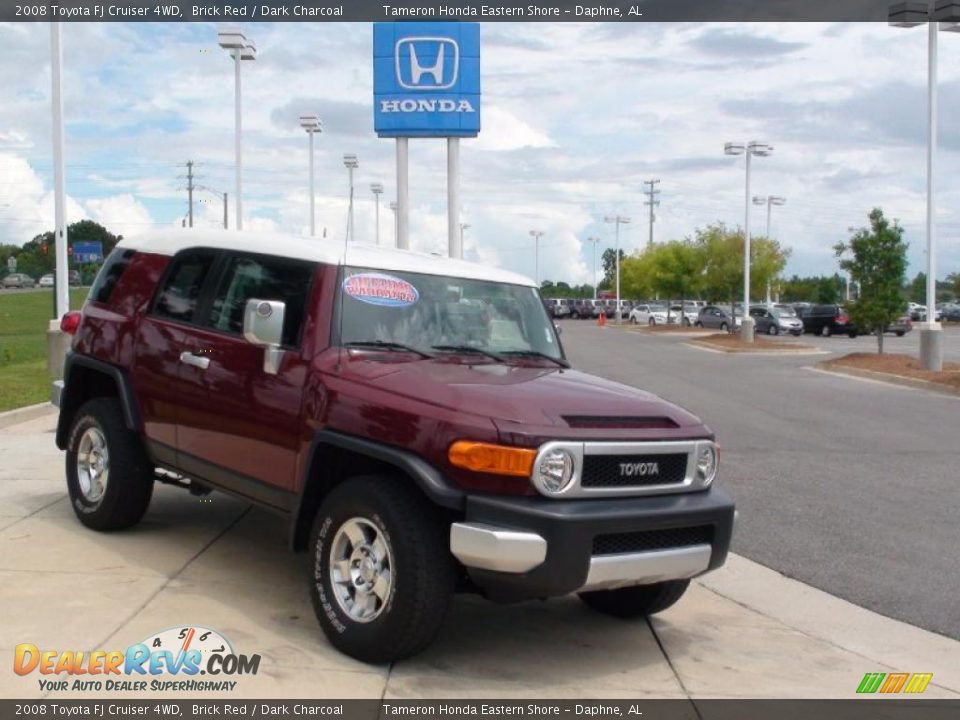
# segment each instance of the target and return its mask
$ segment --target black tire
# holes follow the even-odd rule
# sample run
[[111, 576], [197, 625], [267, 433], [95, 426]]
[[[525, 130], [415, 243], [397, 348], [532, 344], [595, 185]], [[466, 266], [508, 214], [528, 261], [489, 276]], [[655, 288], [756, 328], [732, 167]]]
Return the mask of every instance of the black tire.
[[851, 339], [855, 339], [858, 335], [859, 334], [855, 331], [848, 331], [848, 337]]
[[690, 327], [691, 324], [689, 319], [687, 318], [683, 318], [682, 323], [683, 327]]
[[625, 619], [648, 616], [663, 611], [675, 604], [682, 596], [689, 585], [690, 580], [674, 580], [650, 585], [645, 585], [609, 590], [590, 591], [579, 593], [580, 599], [590, 608], [601, 613]]
[[[138, 433], [127, 429], [119, 399], [102, 396], [88, 401], [76, 413], [70, 430], [66, 455], [66, 471], [68, 492], [74, 511], [81, 523], [90, 528], [101, 531], [123, 530], [140, 522], [149, 505], [154, 484], [154, 469], [145, 452]], [[85, 448], [89, 438], [98, 436], [105, 441], [107, 479], [104, 487], [92, 480], [88, 471], [80, 469], [81, 464], [89, 466], [94, 453], [83, 452], [84, 460], [80, 457], [81, 445]], [[100, 487], [103, 491], [97, 496], [96, 487]]]
[[697, 328], [703, 328], [702, 322], [698, 321], [696, 321], [695, 326]]
[[905, 332], [903, 331], [898, 331], [895, 333], [897, 337], [903, 337], [905, 334]]
[[[415, 655], [429, 645], [440, 629], [453, 595], [456, 573], [455, 561], [449, 551], [449, 527], [435, 506], [404, 478], [384, 476], [360, 476], [338, 485], [325, 499], [316, 516], [311, 533], [310, 591], [316, 616], [329, 641], [340, 651], [363, 662], [384, 663]], [[354, 619], [347, 612], [338, 596], [330, 569], [330, 554], [337, 550], [338, 532], [356, 519], [361, 519], [378, 534], [388, 551], [390, 581], [385, 599], [374, 598], [375, 615], [369, 620]], [[354, 588], [348, 581], [337, 585]], [[358, 547], [348, 543], [355, 555]]]
[[775, 336], [779, 335], [780, 331], [779, 326], [775, 324], [768, 325], [768, 335]]
[[648, 325], [651, 326], [656, 326], [656, 322], [655, 318], [651, 316], [651, 317], [648, 318]]
[[572, 312], [570, 316], [571, 318], [576, 320], [580, 319], [580, 314], [577, 312]]
[[728, 332], [729, 328], [726, 322], [722, 322], [719, 327], [720, 332]]
[[638, 320], [637, 320], [636, 316], [632, 315], [629, 318], [631, 324], [635, 325], [638, 324]]
[[830, 337], [832, 334], [832, 327], [828, 324], [824, 324], [821, 329], [820, 334], [823, 337]]

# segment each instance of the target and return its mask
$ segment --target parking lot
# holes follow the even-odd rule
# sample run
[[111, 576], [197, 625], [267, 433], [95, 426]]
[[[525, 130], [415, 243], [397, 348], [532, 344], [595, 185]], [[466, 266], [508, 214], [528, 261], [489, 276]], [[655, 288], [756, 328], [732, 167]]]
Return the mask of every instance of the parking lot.
[[[565, 322], [563, 338], [574, 366], [656, 392], [705, 417], [718, 434], [723, 454], [721, 482], [736, 496], [740, 513], [731, 559], [723, 569], [697, 580], [681, 603], [650, 621], [626, 622], [591, 614], [574, 598], [501, 607], [467, 595], [458, 598], [437, 642], [419, 657], [387, 666], [366, 666], [334, 652], [316, 625], [306, 586], [306, 558], [288, 553], [285, 527], [277, 518], [215, 493], [204, 501], [172, 488], [159, 486], [145, 522], [128, 532], [98, 535], [79, 526], [65, 496], [61, 455], [53, 445], [53, 409], [0, 417], [0, 555], [0, 603], [7, 609], [0, 639], [0, 661], [10, 667], [16, 643], [59, 649], [122, 649], [165, 628], [193, 625], [214, 628], [230, 639], [238, 651], [263, 656], [260, 673], [242, 678], [226, 697], [404, 698], [451, 697], [543, 697], [545, 687], [556, 698], [853, 697], [864, 672], [923, 669], [936, 675], [924, 697], [960, 697], [959, 641], [960, 616], [954, 597], [960, 579], [952, 549], [960, 546], [956, 515], [952, 441], [959, 398], [835, 376], [806, 369], [824, 356], [727, 356], [690, 348], [687, 337], [599, 328], [593, 323]], [[36, 678], [4, 673], [0, 685], [6, 697], [58, 696], [39, 687]], [[841, 353], [872, 339], [803, 339]], [[916, 335], [891, 340], [891, 350], [916, 344]], [[948, 353], [958, 352], [958, 336], [950, 332]]]
[[[854, 351], [876, 352], [876, 338], [818, 337], [807, 335], [789, 340], [814, 345], [831, 355], [732, 355], [712, 353], [688, 347], [689, 337], [598, 328], [593, 323], [563, 322], [564, 343], [574, 365], [609, 378], [648, 389], [701, 415], [717, 434], [722, 449], [721, 480], [734, 493], [741, 515], [733, 550], [771, 568], [873, 610], [960, 639], [960, 609], [954, 594], [960, 583], [960, 567], [951, 548], [960, 547], [960, 527], [956, 513], [956, 449], [960, 398], [810, 370], [816, 362]], [[919, 332], [901, 338], [887, 336], [885, 351], [918, 354]], [[944, 354], [946, 360], [960, 360], [960, 328], [945, 329]]]

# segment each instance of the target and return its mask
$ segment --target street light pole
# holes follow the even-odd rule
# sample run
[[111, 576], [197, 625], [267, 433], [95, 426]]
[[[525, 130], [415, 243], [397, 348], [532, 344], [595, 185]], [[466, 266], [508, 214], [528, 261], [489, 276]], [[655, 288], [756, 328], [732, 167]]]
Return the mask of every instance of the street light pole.
[[223, 28], [218, 34], [218, 42], [221, 47], [229, 51], [234, 61], [235, 67], [235, 154], [236, 189], [235, 205], [236, 209], [236, 230], [242, 230], [242, 120], [241, 65], [242, 60], [254, 61], [258, 55], [255, 44], [252, 40], [245, 37], [239, 28]]
[[[785, 205], [785, 198], [777, 196], [770, 195], [765, 197], [754, 196], [753, 203], [760, 206], [766, 205], [767, 209], [766, 226], [766, 238], [771, 240], [771, 213], [773, 205], [780, 206]], [[771, 282], [768, 278], [766, 293], [766, 304], [771, 305]]]
[[541, 237], [545, 234], [544, 231], [534, 230], [530, 230], [529, 233], [535, 240], [535, 278], [537, 289], [540, 290], [539, 261], [539, 242]]
[[399, 221], [397, 211], [398, 206], [396, 201], [391, 201], [389, 205], [394, 217], [394, 239], [395, 241], [394, 246], [399, 248]]
[[354, 228], [354, 190], [353, 171], [359, 167], [358, 159], [356, 154], [349, 153], [343, 155], [344, 166], [348, 169], [349, 181], [349, 195], [348, 218], [348, 239], [353, 242], [355, 233]]
[[460, 241], [461, 253], [464, 243], [464, 232], [472, 226], [468, 223], [460, 223], [459, 227]]
[[315, 183], [314, 160], [314, 135], [322, 132], [322, 121], [315, 115], [301, 115], [299, 119], [301, 127], [307, 132], [309, 139], [309, 182], [310, 204], [310, 233], [311, 237], [315, 236]]
[[379, 210], [380, 205], [379, 200], [379, 196], [383, 193], [384, 189], [382, 183], [372, 183], [370, 187], [374, 196], [375, 208], [375, 236], [376, 244], [380, 245], [380, 233]]
[[55, 220], [55, 238], [53, 250], [55, 254], [54, 319], [59, 321], [69, 310], [68, 246], [66, 212], [63, 107], [62, 86], [62, 67], [61, 22], [50, 23], [51, 31], [52, 96], [53, 124], [54, 188]]
[[619, 230], [620, 224], [630, 224], [630, 218], [625, 216], [615, 215], [617, 216], [606, 216], [604, 219], [606, 223], [615, 223], [615, 265], [616, 287], [616, 300], [615, 323], [620, 325], [621, 317], [620, 267], [620, 251]]
[[926, 289], [927, 317], [920, 331], [920, 361], [925, 370], [942, 371], [942, 327], [936, 320], [935, 180], [935, 172], [937, 141], [937, 119], [938, 109], [937, 80], [938, 28], [947, 31], [960, 31], [960, 7], [954, 2], [941, 2], [926, 4], [911, 2], [898, 3], [890, 6], [888, 17], [890, 26], [909, 28], [927, 23], [928, 29], [928, 97], [926, 232], [926, 260], [927, 282]]
[[729, 142], [725, 144], [724, 151], [725, 155], [746, 155], [745, 204], [744, 233], [744, 296], [741, 323], [741, 341], [749, 344], [754, 342], [754, 325], [753, 320], [749, 313], [750, 294], [751, 241], [749, 224], [750, 218], [750, 207], [751, 157], [756, 156], [769, 156], [773, 150], [772, 146], [752, 140], [747, 144]]
[[594, 299], [597, 299], [597, 269], [596, 254], [597, 244], [601, 238], [593, 237], [588, 237], [587, 241], [593, 244], [593, 274], [592, 279], [594, 291]]

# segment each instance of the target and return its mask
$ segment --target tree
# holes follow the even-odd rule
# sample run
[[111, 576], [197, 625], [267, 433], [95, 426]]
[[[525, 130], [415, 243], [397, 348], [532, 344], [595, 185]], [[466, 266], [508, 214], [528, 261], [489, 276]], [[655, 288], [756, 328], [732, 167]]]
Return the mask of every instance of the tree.
[[960, 273], [956, 272], [947, 276], [946, 280], [950, 284], [952, 293], [956, 299], [960, 300]]
[[909, 285], [908, 292], [908, 296], [909, 300], [922, 304], [926, 304], [926, 289], [927, 277], [925, 272], [919, 272]]
[[[55, 236], [53, 231], [48, 231], [34, 237], [13, 253], [17, 259], [18, 270], [35, 278], [54, 271], [56, 263], [55, 248]], [[71, 246], [75, 243], [100, 241], [102, 245], [104, 257], [108, 255], [122, 238], [122, 236], [114, 235], [101, 225], [91, 220], [82, 220], [68, 225], [68, 242]], [[72, 257], [68, 257], [68, 268], [79, 270], [87, 282], [97, 270], [96, 264], [75, 265]]]
[[[651, 267], [651, 284], [654, 291], [666, 297], [679, 300], [682, 308], [683, 301], [698, 293], [703, 282], [706, 259], [704, 248], [690, 240], [678, 241], [674, 240], [666, 243], [659, 243], [644, 254], [650, 256], [649, 262]], [[668, 323], [670, 320], [670, 308], [668, 304]]]
[[904, 299], [902, 289], [905, 280], [907, 243], [903, 240], [903, 230], [896, 221], [891, 225], [884, 216], [881, 209], [876, 208], [869, 213], [870, 227], [861, 229], [846, 242], [838, 243], [834, 248], [842, 269], [847, 271], [860, 288], [858, 299], [848, 305], [847, 311], [856, 326], [877, 335], [878, 353], [883, 354], [883, 332], [903, 311]]

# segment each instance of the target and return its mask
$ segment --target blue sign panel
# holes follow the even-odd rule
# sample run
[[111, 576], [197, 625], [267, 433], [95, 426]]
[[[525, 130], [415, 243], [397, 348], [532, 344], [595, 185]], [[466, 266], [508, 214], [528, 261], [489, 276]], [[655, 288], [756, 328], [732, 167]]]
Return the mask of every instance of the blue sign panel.
[[75, 262], [80, 263], [99, 263], [103, 261], [102, 243], [98, 241], [92, 242], [78, 242], [72, 243], [73, 254]]
[[475, 137], [480, 131], [480, 23], [405, 22], [401, 23], [374, 23], [374, 130], [382, 137]]

